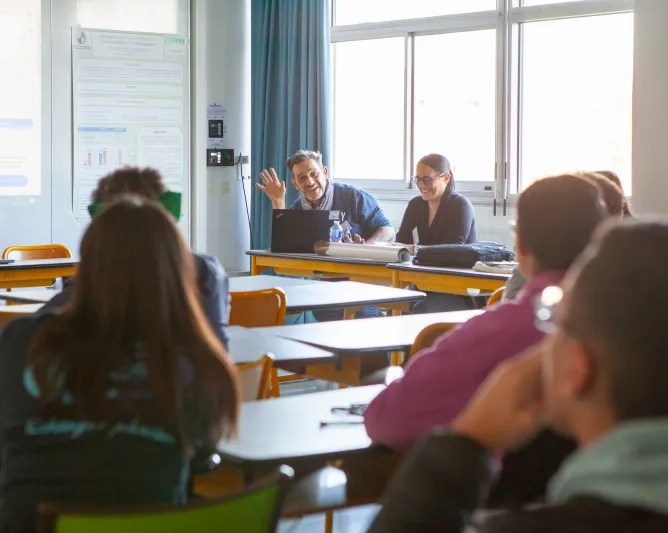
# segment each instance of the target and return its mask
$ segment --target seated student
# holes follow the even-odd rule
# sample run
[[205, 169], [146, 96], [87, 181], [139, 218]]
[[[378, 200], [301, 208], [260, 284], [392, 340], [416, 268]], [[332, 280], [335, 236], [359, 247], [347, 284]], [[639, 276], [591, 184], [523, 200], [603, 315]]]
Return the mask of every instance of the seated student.
[[623, 187], [621, 181], [619, 177], [615, 172], [608, 170], [601, 170], [595, 172], [595, 173], [604, 177], [617, 186], [624, 195], [625, 203], [624, 201], [623, 216], [626, 217], [632, 217], [634, 216], [630, 208], [628, 201], [626, 200], [626, 196], [623, 192]]
[[[213, 330], [227, 348], [227, 338], [226, 329], [228, 325], [230, 300], [228, 289], [228, 279], [224, 270], [217, 258], [206, 254], [193, 253], [196, 268], [197, 284], [200, 302]], [[102, 178], [92, 196], [93, 204], [97, 207], [110, 202], [124, 195], [131, 194], [147, 199], [160, 202], [167, 195], [175, 196], [179, 193], [168, 192], [159, 172], [151, 168], [124, 167], [113, 172]], [[71, 299], [71, 290], [66, 286], [62, 293], [56, 296], [41, 309], [41, 313], [49, 312], [62, 306]], [[172, 213], [177, 220], [180, 216], [180, 200]]]
[[[373, 533], [463, 533], [473, 515], [476, 533], [533, 533], [556, 532], [600, 533], [655, 533], [668, 531], [668, 402], [665, 318], [668, 314], [668, 221], [649, 222], [625, 221], [603, 231], [566, 277], [563, 295], [559, 288], [546, 289], [536, 318], [552, 331], [544, 345], [496, 369], [452, 426], [452, 432], [440, 430], [420, 441], [401, 467], [382, 501], [384, 505], [369, 531]], [[473, 512], [481, 504], [493, 476], [493, 453], [513, 449], [547, 422], [553, 428], [576, 439], [580, 449], [569, 458], [550, 482], [548, 505], [488, 515]]]
[[[440, 154], [430, 154], [421, 158], [416, 167], [416, 175], [412, 178], [421, 194], [410, 201], [405, 212], [397, 237], [397, 243], [408, 245], [469, 244], [477, 241], [475, 215], [471, 202], [455, 190], [454, 178], [448, 159]], [[415, 242], [413, 233], [416, 229], [418, 240]]]
[[[301, 196], [291, 205], [289, 209], [322, 210], [337, 210], [345, 213], [343, 225], [344, 234], [348, 232], [355, 243], [392, 243], [395, 239], [395, 232], [378, 202], [373, 196], [359, 188], [334, 182], [327, 167], [322, 164], [322, 155], [318, 151], [299, 150], [286, 161], [287, 168], [292, 172], [292, 184]], [[256, 184], [270, 199], [274, 209], [286, 209], [286, 188], [285, 181], [280, 181], [274, 169], [270, 168], [259, 173], [263, 184]]]
[[239, 401], [235, 373], [223, 347], [209, 325], [198, 302], [194, 260], [172, 217], [158, 204], [129, 197], [106, 206], [93, 220], [82, 238], [78, 270], [70, 299], [65, 306], [39, 316], [18, 319], [7, 324], [0, 335], [0, 444], [3, 450], [0, 481], [0, 531], [6, 533], [33, 532], [37, 504], [43, 501], [76, 505], [142, 505], [182, 503], [187, 493], [189, 460], [197, 449], [210, 446], [235, 432]]
[[[628, 216], [628, 203], [620, 187], [615, 184], [614, 180], [607, 177], [600, 173], [580, 173], [576, 175], [594, 182], [598, 186], [607, 209], [610, 216], [620, 218]], [[526, 279], [522, 274], [519, 267], [516, 267], [506, 284], [502, 300], [512, 300], [516, 298], [522, 288], [526, 283]]]
[[560, 283], [566, 271], [586, 246], [594, 230], [607, 215], [597, 187], [592, 183], [575, 176], [564, 175], [537, 181], [524, 191], [518, 200], [517, 241], [518, 260], [529, 281], [516, 301], [500, 304], [443, 336], [430, 348], [419, 353], [409, 361], [404, 377], [392, 383], [372, 401], [365, 413], [365, 425], [370, 439], [398, 449], [407, 449], [416, 440], [433, 427], [450, 423], [465, 405], [479, 384], [497, 365], [540, 340], [543, 334], [534, 325], [533, 300], [545, 287]]

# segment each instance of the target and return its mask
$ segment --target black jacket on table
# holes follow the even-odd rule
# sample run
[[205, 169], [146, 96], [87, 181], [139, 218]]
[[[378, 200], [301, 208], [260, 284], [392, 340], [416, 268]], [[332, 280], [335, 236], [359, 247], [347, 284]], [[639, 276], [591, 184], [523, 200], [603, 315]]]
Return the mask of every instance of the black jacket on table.
[[[217, 258], [209, 255], [193, 253], [197, 278], [197, 282], [202, 308], [214, 332], [226, 348], [228, 347], [228, 336], [226, 331], [229, 323], [230, 303], [229, 288], [229, 281], [224, 269]], [[66, 283], [63, 291], [55, 296], [38, 311], [37, 315], [49, 314], [62, 307], [71, 297], [70, 283]]]
[[484, 503], [496, 472], [495, 463], [488, 451], [475, 441], [443, 430], [427, 436], [420, 441], [398, 470], [382, 500], [383, 506], [368, 533], [611, 533], [656, 533], [668, 531], [668, 516], [640, 508], [616, 505], [591, 497], [576, 497], [558, 505], [547, 505], [523, 510], [493, 513], [473, 519], [474, 513]]
[[419, 196], [412, 199], [408, 204], [396, 239], [398, 243], [407, 244], [415, 244], [413, 237], [413, 231], [416, 227], [420, 246], [447, 244], [468, 244], [477, 242], [475, 216], [472, 204], [466, 197], [449, 187], [444, 193], [438, 210], [430, 227], [429, 224], [429, 212], [428, 203]]

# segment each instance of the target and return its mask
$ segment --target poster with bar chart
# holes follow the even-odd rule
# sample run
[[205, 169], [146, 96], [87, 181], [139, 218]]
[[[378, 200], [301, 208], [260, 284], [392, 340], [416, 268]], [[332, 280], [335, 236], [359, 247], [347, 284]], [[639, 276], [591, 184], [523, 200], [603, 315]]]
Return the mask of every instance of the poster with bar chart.
[[[73, 136], [73, 206], [77, 217], [88, 218], [87, 205], [98, 180], [115, 169], [128, 165], [154, 168], [160, 171], [169, 189], [184, 192], [182, 204], [185, 211], [190, 202], [187, 193], [189, 189], [188, 48], [187, 40], [182, 36], [72, 28]], [[187, 212], [181, 216], [181, 225], [187, 233]]]

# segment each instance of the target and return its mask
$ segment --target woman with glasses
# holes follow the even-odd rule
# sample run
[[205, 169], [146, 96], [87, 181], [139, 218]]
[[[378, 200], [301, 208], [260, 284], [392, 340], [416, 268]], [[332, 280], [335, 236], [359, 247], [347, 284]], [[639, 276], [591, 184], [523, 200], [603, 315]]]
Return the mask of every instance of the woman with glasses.
[[428, 154], [420, 159], [416, 167], [416, 175], [411, 179], [421, 194], [410, 201], [405, 212], [397, 237], [397, 242], [408, 245], [469, 244], [477, 241], [474, 210], [470, 201], [455, 190], [454, 178], [448, 158], [439, 154]]

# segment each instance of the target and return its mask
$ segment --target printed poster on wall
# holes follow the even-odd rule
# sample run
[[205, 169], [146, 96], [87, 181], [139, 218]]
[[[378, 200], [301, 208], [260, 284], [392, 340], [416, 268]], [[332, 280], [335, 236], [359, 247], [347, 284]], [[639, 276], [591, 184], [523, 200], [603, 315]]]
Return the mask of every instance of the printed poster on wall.
[[169, 189], [183, 193], [181, 227], [188, 236], [189, 146], [188, 42], [185, 37], [174, 35], [112, 31], [72, 28], [73, 132], [73, 207], [77, 218], [88, 219], [87, 205], [99, 179], [114, 169], [127, 165], [156, 168], [160, 171]]

